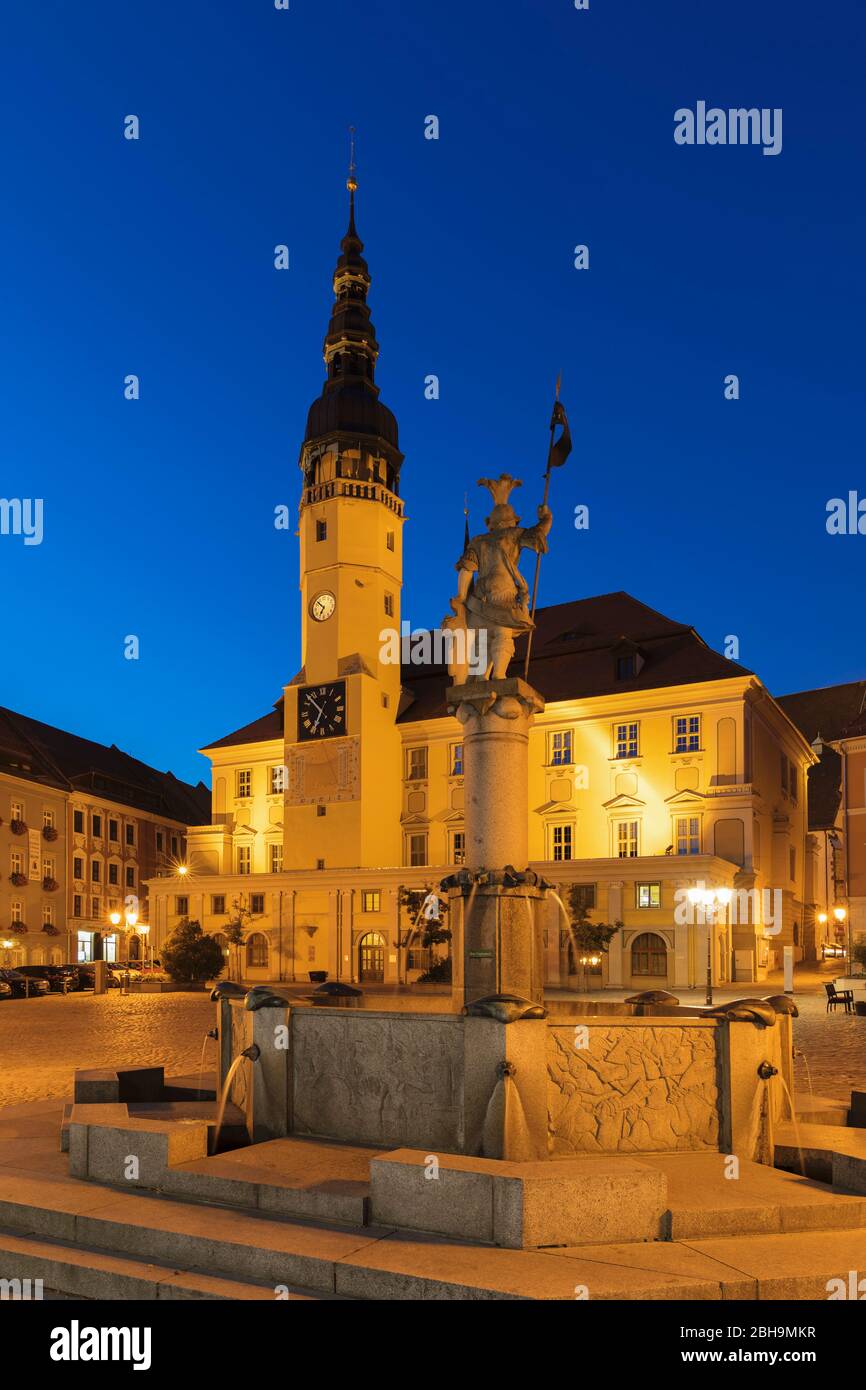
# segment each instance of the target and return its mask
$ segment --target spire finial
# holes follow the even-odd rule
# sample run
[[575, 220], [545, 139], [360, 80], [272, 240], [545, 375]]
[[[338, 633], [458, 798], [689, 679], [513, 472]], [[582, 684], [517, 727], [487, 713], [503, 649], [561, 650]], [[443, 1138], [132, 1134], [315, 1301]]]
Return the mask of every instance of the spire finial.
[[357, 188], [355, 154], [355, 126], [349, 126], [350, 142], [350, 152], [349, 171], [347, 181], [347, 188], [353, 196]]

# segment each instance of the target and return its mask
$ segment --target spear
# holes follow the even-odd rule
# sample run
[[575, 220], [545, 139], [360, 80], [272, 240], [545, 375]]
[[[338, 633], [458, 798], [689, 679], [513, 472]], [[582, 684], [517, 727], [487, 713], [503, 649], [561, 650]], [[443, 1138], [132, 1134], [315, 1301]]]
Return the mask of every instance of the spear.
[[[542, 506], [547, 507], [552, 468], [562, 466], [565, 462], [572, 448], [570, 431], [565, 411], [559, 399], [562, 376], [560, 371], [556, 383], [555, 398], [550, 425], [550, 435], [546, 469], [544, 477], [544, 490]], [[528, 682], [529, 665], [534, 627], [542, 553], [540, 549], [537, 554], [532, 594], [531, 612], [530, 617], [533, 624], [528, 633], [524, 673], [524, 679]], [[562, 432], [558, 440], [554, 439], [557, 424], [562, 426]]]

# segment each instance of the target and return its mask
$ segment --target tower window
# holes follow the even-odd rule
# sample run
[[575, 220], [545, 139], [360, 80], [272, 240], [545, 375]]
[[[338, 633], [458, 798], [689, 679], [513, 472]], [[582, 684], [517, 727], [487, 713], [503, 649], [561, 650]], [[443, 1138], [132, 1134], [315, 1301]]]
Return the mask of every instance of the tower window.
[[393, 617], [394, 615], [394, 598], [392, 594], [386, 593], [384, 596], [384, 611], [386, 616]]
[[327, 520], [317, 520], [315, 524], [316, 528], [316, 541], [319, 542], [326, 540], [327, 536]]
[[390, 530], [386, 534], [386, 546], [388, 550], [393, 552], [395, 549], [395, 533]]

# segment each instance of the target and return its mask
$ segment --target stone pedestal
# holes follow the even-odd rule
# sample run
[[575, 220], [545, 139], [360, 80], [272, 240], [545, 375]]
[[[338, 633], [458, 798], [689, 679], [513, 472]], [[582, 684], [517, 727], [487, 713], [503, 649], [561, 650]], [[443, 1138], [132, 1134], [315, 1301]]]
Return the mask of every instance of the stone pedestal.
[[540, 1004], [543, 996], [544, 966], [543, 939], [543, 889], [525, 869], [528, 858], [528, 735], [535, 714], [544, 709], [544, 699], [522, 679], [512, 678], [501, 680], [475, 681], [449, 689], [448, 706], [464, 727], [465, 871], [451, 888], [452, 957], [454, 966], [453, 997], [457, 1008], [489, 995], [512, 994]]
[[528, 859], [528, 734], [534, 715], [544, 709], [544, 700], [534, 689], [518, 677], [501, 680], [477, 681], [448, 689], [448, 711], [454, 713], [464, 728], [465, 864], [470, 870], [525, 866]]

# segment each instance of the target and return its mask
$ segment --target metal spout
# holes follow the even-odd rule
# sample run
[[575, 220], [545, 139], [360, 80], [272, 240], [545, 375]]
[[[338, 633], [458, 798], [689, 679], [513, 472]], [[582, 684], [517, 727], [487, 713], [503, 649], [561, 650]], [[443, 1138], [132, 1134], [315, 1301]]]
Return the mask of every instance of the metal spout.
[[765, 1060], [758, 1066], [757, 1073], [761, 1080], [767, 1081], [778, 1074], [778, 1069], [769, 1062]]

